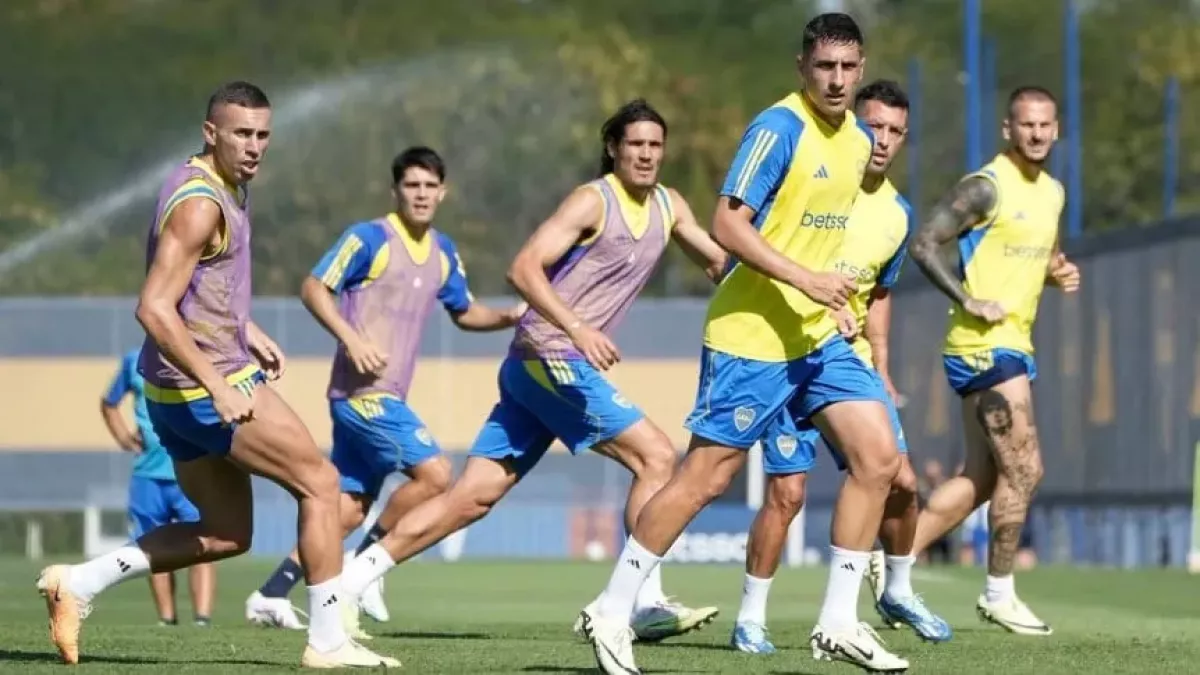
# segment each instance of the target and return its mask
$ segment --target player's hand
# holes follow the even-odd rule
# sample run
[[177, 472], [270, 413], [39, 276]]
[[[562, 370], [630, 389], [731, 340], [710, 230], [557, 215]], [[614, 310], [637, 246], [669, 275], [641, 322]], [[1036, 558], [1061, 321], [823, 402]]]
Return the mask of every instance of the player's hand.
[[273, 340], [260, 330], [254, 328], [247, 331], [248, 347], [269, 380], [278, 380], [284, 373], [286, 366], [286, 358], [282, 350]]
[[227, 426], [252, 420], [254, 403], [252, 395], [230, 385], [226, 384], [212, 393], [212, 403], [223, 424]]
[[1050, 276], [1053, 283], [1066, 293], [1074, 293], [1080, 288], [1080, 271], [1077, 265], [1067, 260], [1065, 254], [1059, 252], [1050, 263]]
[[796, 288], [814, 301], [835, 311], [842, 309], [857, 290], [856, 278], [834, 271], [832, 272], [817, 272], [809, 274], [800, 282], [796, 284]]
[[840, 335], [848, 341], [853, 341], [859, 336], [859, 328], [858, 323], [848, 306], [831, 313], [837, 324]]
[[881, 377], [885, 391], [895, 404], [897, 408], [903, 407], [904, 400], [901, 394], [899, 393], [891, 379], [888, 375], [881, 374]]
[[601, 371], [607, 370], [620, 361], [620, 352], [608, 337], [601, 332], [583, 323], [568, 331], [568, 336], [592, 366]]
[[358, 373], [365, 375], [370, 374], [378, 376], [382, 374], [387, 365], [388, 356], [385, 352], [374, 345], [369, 339], [359, 338], [345, 345], [347, 354]]
[[1004, 320], [1007, 313], [1003, 306], [998, 302], [994, 301], [973, 299], [969, 299], [964, 303], [963, 308], [967, 313], [984, 321], [990, 324], [997, 324]]
[[136, 454], [140, 454], [144, 447], [142, 436], [139, 429], [138, 431], [128, 432], [117, 438], [118, 445], [122, 450]]
[[527, 302], [522, 302], [517, 305], [505, 313], [506, 320], [510, 326], [516, 325], [524, 314], [529, 310], [529, 306]]

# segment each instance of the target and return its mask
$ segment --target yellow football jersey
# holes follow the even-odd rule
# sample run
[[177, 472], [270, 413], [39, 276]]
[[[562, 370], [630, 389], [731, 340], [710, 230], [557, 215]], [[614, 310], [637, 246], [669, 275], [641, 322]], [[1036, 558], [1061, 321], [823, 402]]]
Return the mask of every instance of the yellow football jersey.
[[[896, 283], [906, 257], [907, 243], [913, 228], [911, 207], [886, 177], [882, 184], [873, 192], [860, 191], [850, 215], [841, 252], [834, 268], [857, 279], [858, 291], [850, 301], [850, 306], [861, 331], [865, 325], [869, 300], [875, 286], [890, 288]], [[856, 353], [868, 364], [873, 364], [871, 347], [863, 335], [851, 343]]]
[[[760, 114], [749, 126], [720, 193], [750, 206], [755, 212], [754, 223], [769, 244], [800, 265], [814, 271], [832, 270], [845, 236], [847, 223], [873, 146], [872, 133], [849, 113], [836, 129], [820, 118], [802, 94], [792, 94]], [[827, 309], [796, 290], [732, 260], [732, 266], [716, 290], [709, 305], [704, 340], [708, 348], [740, 357], [771, 362], [788, 361], [810, 354], [838, 332]]]
[[1033, 354], [1032, 332], [1047, 273], [1047, 267], [1058, 237], [1060, 215], [1066, 198], [1060, 183], [1043, 171], [1033, 180], [1028, 180], [1006, 154], [1000, 154], [980, 171], [967, 175], [991, 181], [997, 192], [997, 200], [992, 210], [982, 222], [959, 236], [960, 272], [966, 292], [974, 298], [999, 302], [1007, 312], [1003, 322], [992, 325], [968, 314], [956, 303], [950, 310], [951, 317], [944, 347], [944, 354], [961, 356], [997, 348], [1005, 348]]

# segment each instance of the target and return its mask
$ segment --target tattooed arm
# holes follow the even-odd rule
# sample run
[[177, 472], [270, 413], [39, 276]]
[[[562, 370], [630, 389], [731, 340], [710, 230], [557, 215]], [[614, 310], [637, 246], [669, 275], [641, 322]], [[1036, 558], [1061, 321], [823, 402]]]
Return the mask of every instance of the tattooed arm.
[[995, 185], [985, 178], [974, 176], [961, 181], [935, 206], [930, 216], [914, 234], [909, 250], [912, 257], [924, 274], [945, 294], [972, 314], [993, 323], [1001, 321], [1005, 313], [998, 303], [981, 301], [971, 298], [964, 288], [955, 271], [952, 257], [944, 255], [943, 250], [946, 244], [983, 220], [995, 206], [998, 196]]

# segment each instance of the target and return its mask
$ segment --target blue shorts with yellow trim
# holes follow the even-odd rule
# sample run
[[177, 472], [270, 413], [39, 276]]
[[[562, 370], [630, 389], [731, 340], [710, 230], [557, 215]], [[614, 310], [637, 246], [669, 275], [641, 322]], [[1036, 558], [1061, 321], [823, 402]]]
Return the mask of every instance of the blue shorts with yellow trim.
[[441, 450], [425, 425], [406, 403], [395, 396], [370, 394], [349, 399], [330, 400], [333, 443], [331, 458], [341, 477], [341, 490], [346, 493], [364, 494], [376, 499], [386, 478], [394, 472], [410, 469], [440, 454]]
[[139, 539], [147, 533], [172, 522], [197, 522], [201, 519], [198, 510], [182, 491], [178, 483], [170, 479], [159, 479], [134, 475], [129, 482], [127, 514], [129, 522], [130, 536], [134, 539]]
[[807, 419], [828, 405], [844, 401], [871, 400], [883, 402], [888, 398], [879, 376], [857, 356], [845, 340], [838, 335], [807, 356], [783, 362], [767, 362], [738, 357], [707, 348], [703, 350], [700, 380], [695, 406], [684, 425], [694, 434], [730, 447], [747, 449], [768, 436], [768, 431], [784, 414], [792, 419]]
[[943, 356], [943, 365], [949, 384], [958, 395], [964, 397], [972, 393], [991, 388], [1016, 377], [1025, 376], [1032, 382], [1037, 376], [1036, 362], [1032, 356], [1021, 351], [1004, 348], [996, 348], [971, 354], [955, 356], [947, 355]]
[[597, 371], [586, 360], [534, 359], [524, 360], [510, 355], [501, 365], [498, 378], [500, 397], [473, 444], [470, 455], [497, 460], [511, 460], [516, 471], [522, 476], [534, 467], [557, 437], [574, 454], [614, 438], [644, 418], [644, 413], [628, 401]]
[[[193, 390], [180, 391], [156, 389], [152, 395], [147, 387], [147, 410], [150, 421], [163, 447], [174, 461], [183, 462], [194, 460], [209, 455], [226, 455], [230, 450], [236, 425], [223, 425], [211, 398], [205, 393], [198, 393], [199, 398], [192, 397]], [[248, 373], [240, 379], [235, 376], [230, 377], [231, 383], [248, 396], [252, 394], [254, 388], [265, 382], [265, 375], [255, 367], [238, 373]]]
[[[843, 456], [810, 420], [793, 418], [785, 412], [769, 426], [766, 435], [762, 440], [764, 470], [767, 475], [786, 475], [809, 472], [815, 465], [818, 443], [823, 443], [840, 471], [845, 471], [847, 466]], [[885, 402], [900, 454], [907, 454], [908, 448], [897, 408], [891, 397], [885, 397]]]

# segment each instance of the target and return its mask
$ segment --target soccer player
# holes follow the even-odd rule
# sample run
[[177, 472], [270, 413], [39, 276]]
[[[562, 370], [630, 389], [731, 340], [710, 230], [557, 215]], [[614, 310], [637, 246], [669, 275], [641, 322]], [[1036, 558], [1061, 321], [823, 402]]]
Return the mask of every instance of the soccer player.
[[600, 669], [607, 673], [637, 673], [628, 621], [631, 606], [642, 584], [694, 516], [724, 490], [745, 461], [746, 453], [781, 416], [811, 419], [847, 460], [850, 470], [840, 492], [833, 521], [830, 578], [820, 618], [810, 637], [815, 654], [849, 661], [877, 671], [903, 670], [909, 664], [884, 649], [871, 629], [857, 619], [857, 598], [890, 487], [901, 464], [886, 404], [887, 395], [879, 375], [854, 354], [830, 310], [839, 313], [857, 289], [856, 279], [832, 268], [844, 238], [846, 223], [872, 152], [873, 137], [848, 109], [863, 68], [863, 35], [852, 18], [839, 12], [816, 16], [805, 28], [798, 63], [804, 86], [758, 115], [748, 127], [720, 194], [712, 227], [715, 238], [737, 261], [716, 289], [709, 306], [695, 407], [686, 424], [693, 433], [687, 455], [669, 483], [643, 509], [599, 601], [582, 612]]
[[[604, 125], [600, 177], [575, 189], [521, 248], [510, 268], [509, 280], [532, 309], [523, 315], [498, 376], [500, 397], [474, 443], [466, 467], [448, 492], [411, 510], [381, 539], [348, 564], [344, 587], [356, 596], [376, 578], [450, 534], [480, 519], [539, 462], [556, 438], [574, 454], [591, 449], [622, 464], [634, 474], [625, 512], [625, 526], [632, 530], [646, 501], [669, 480], [677, 454], [666, 435], [602, 375], [621, 359], [611, 337], [672, 239], [714, 279], [719, 278], [727, 257], [697, 223], [686, 201], [674, 190], [657, 182], [668, 132], [665, 120], [643, 99], [624, 104]], [[636, 623], [643, 639], [658, 640], [701, 627], [717, 616], [717, 607], [694, 609], [667, 602], [657, 580], [648, 594], [630, 603], [623, 621]]]
[[[1045, 172], [1043, 165], [1058, 135], [1057, 104], [1051, 92], [1039, 87], [1020, 87], [1011, 94], [1002, 132], [1008, 147], [983, 168], [966, 176], [943, 198], [913, 237], [910, 254], [927, 277], [954, 302], [943, 352], [948, 383], [961, 398], [967, 460], [961, 474], [936, 489], [919, 518], [915, 544], [918, 551], [962, 522], [972, 511], [990, 499], [988, 569], [985, 591], [976, 601], [979, 616], [1021, 635], [1049, 635], [1053, 631], [1016, 596], [1012, 572], [1021, 532], [1044, 467], [1033, 414], [1031, 384], [1037, 375], [1031, 336], [1041, 294], [1047, 281], [1068, 293], [1078, 290], [1081, 273], [1059, 250], [1059, 219], [1066, 196], [1060, 183]], [[957, 240], [959, 264], [941, 255], [943, 245]]]
[[[384, 509], [356, 552], [366, 549], [413, 507], [443, 492], [449, 485], [452, 467], [427, 428], [406, 402], [425, 326], [435, 303], [440, 303], [461, 330], [492, 331], [513, 327], [524, 307], [500, 312], [474, 300], [468, 288], [465, 270], [453, 239], [431, 226], [445, 193], [446, 166], [442, 158], [429, 147], [411, 147], [396, 155], [391, 168], [396, 210], [382, 218], [350, 225], [302, 283], [301, 298], [308, 311], [339, 341], [328, 391], [333, 427], [332, 460], [341, 476], [341, 522], [344, 537], [361, 525], [389, 475], [399, 470], [411, 480], [392, 493]], [[302, 627], [287, 598], [301, 571], [295, 551], [245, 604], [250, 621], [288, 628]], [[372, 604], [362, 603], [370, 615], [387, 610], [376, 582]]]
[[[857, 356], [877, 371], [888, 393], [888, 411], [902, 458], [901, 468], [893, 482], [879, 534], [886, 552], [887, 589], [878, 584], [876, 608], [888, 625], [900, 622], [910, 625], [923, 639], [945, 641], [952, 636], [948, 624], [930, 612], [912, 590], [909, 572], [913, 564], [912, 541], [917, 518], [916, 483], [895, 404], [896, 394], [889, 375], [887, 346], [891, 312], [890, 289], [898, 279], [911, 229], [911, 208], [885, 175], [904, 143], [908, 121], [908, 98], [897, 83], [883, 79], [864, 86], [855, 97], [855, 115], [874, 135], [873, 152], [846, 227], [846, 237], [833, 268], [856, 277], [858, 289], [849, 302], [856, 332], [860, 327], [866, 337], [851, 342]], [[741, 608], [730, 640], [734, 648], [747, 653], [773, 653], [775, 649], [766, 632], [765, 608], [771, 580], [778, 568], [789, 525], [803, 505], [807, 472], [814, 466], [821, 433], [810, 421], [784, 418], [762, 438], [765, 470], [768, 476], [766, 499], [750, 530]], [[840, 469], [845, 464], [835, 455]]]
[[[144, 394], [144, 380], [137, 368], [140, 349], [134, 349], [125, 354], [111, 383], [101, 402], [102, 417], [111, 435], [122, 449], [135, 454], [128, 492], [128, 518], [132, 537], [136, 539], [169, 522], [196, 522], [200, 519], [196, 508], [183, 493], [177, 481], [170, 457], [164, 449], [149, 419]], [[215, 586], [215, 568], [210, 562], [191, 566], [189, 573], [189, 584], [192, 600], [195, 625], [210, 626]], [[175, 576], [173, 572], [150, 575], [149, 582], [162, 627], [178, 624], [175, 603]], [[133, 396], [136, 430], [130, 430], [120, 410], [121, 401], [127, 396]]]
[[282, 350], [251, 321], [251, 224], [247, 185], [256, 175], [271, 138], [271, 104], [256, 85], [239, 81], [221, 85], [210, 98], [202, 129], [204, 148], [170, 173], [161, 190], [147, 244], [147, 274], [135, 313], [147, 334], [139, 359], [150, 422], [171, 457], [180, 486], [199, 511], [199, 522], [170, 522], [111, 552], [81, 564], [47, 566], [36, 581], [49, 613], [51, 638], [66, 663], [78, 663], [80, 626], [97, 594], [122, 581], [240, 555], [249, 549], [254, 522], [250, 473], [271, 479], [298, 499], [301, 555], [308, 583], [311, 623], [301, 665], [320, 668], [398, 664], [398, 660], [377, 656], [347, 637], [340, 608], [342, 551], [338, 514], [337, 473], [296, 414], [265, 381], [280, 377], [286, 364]]

